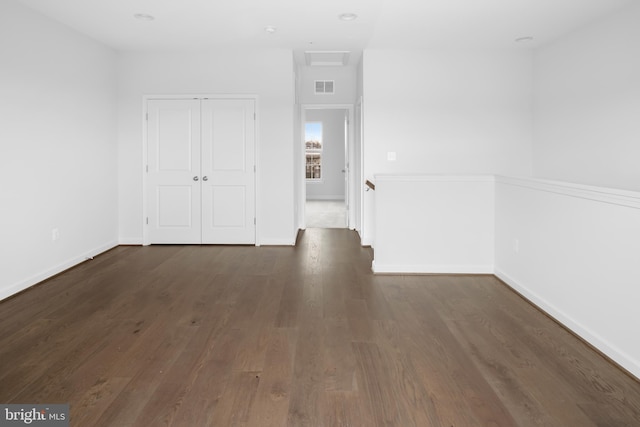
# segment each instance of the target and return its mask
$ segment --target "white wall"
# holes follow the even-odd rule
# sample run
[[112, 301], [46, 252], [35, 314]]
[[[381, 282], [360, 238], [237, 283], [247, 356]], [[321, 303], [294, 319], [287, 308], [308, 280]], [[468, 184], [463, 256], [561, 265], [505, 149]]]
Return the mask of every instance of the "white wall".
[[623, 189], [640, 190], [640, 169], [637, 164], [640, 157], [640, 118], [640, 6], [636, 1], [630, 7], [571, 34], [550, 45], [537, 50], [535, 54], [535, 118], [534, 175], [538, 177]]
[[[115, 130], [116, 122], [116, 87], [115, 54], [109, 49], [11, 0], [3, 0], [0, 4], [0, 173], [0, 222], [2, 229], [0, 252], [0, 298], [7, 297], [117, 244], [117, 179]], [[52, 242], [52, 231], [56, 227], [61, 235], [57, 241]]]
[[494, 257], [494, 176], [383, 175], [375, 175], [376, 186], [375, 195], [375, 259], [374, 272], [381, 273], [493, 273]]
[[119, 114], [118, 133], [119, 153], [120, 243], [141, 243], [143, 234], [142, 217], [143, 109], [143, 95], [166, 94], [258, 94], [258, 213], [258, 241], [262, 244], [294, 244], [294, 175], [293, 160], [294, 81], [291, 51], [283, 49], [264, 50], [187, 52], [177, 53], [122, 53], [119, 58]]
[[640, 271], [637, 266], [640, 253], [640, 193], [540, 180], [498, 177], [496, 188], [496, 227], [495, 274], [544, 310], [638, 377], [640, 377], [640, 342], [638, 338], [640, 287]]
[[323, 126], [322, 176], [322, 180], [317, 182], [306, 182], [306, 199], [311, 200], [344, 200], [345, 194], [345, 176], [342, 171], [345, 167], [345, 127], [344, 123], [347, 110], [341, 109], [307, 109], [305, 112], [305, 118], [306, 122], [321, 122]]
[[362, 228], [363, 206], [363, 201], [366, 194], [372, 191], [366, 191], [363, 179], [363, 147], [364, 141], [363, 126], [364, 112], [362, 103], [363, 99], [363, 68], [364, 64], [361, 56], [356, 69], [356, 98], [354, 112], [354, 156], [351, 160], [350, 165], [354, 182], [355, 195], [354, 199], [354, 212], [355, 220], [354, 224], [355, 230], [359, 233], [362, 243]]
[[301, 204], [303, 197], [303, 184], [305, 177], [305, 171], [302, 164], [304, 155], [302, 141], [303, 141], [302, 110], [300, 102], [301, 80], [301, 73], [300, 68], [296, 62], [292, 58], [292, 65], [294, 76], [294, 97], [295, 101], [294, 105], [293, 130], [293, 174], [292, 178], [294, 186], [294, 218], [293, 231], [296, 235], [301, 226], [304, 222], [303, 213], [304, 212], [301, 208]]
[[[364, 51], [363, 89], [365, 120], [364, 177], [370, 179], [374, 174], [389, 173], [456, 174], [494, 174], [531, 175], [532, 111], [532, 53], [527, 50], [368, 50]], [[363, 241], [368, 244], [374, 240], [371, 206], [374, 195], [365, 195]], [[397, 161], [387, 161], [387, 152], [396, 152]]]
[[[367, 138], [365, 158], [366, 173], [438, 173], [457, 174], [482, 173], [527, 174], [531, 173], [532, 87], [532, 57], [529, 50], [391, 51], [367, 50], [365, 54], [364, 87]], [[393, 162], [386, 161], [389, 150], [397, 153], [397, 160]]]
[[[303, 66], [300, 68], [301, 74], [300, 99], [302, 104], [354, 104], [356, 91], [356, 69], [351, 66], [338, 67], [338, 66]], [[335, 94], [315, 94], [315, 80], [333, 80], [335, 83]]]

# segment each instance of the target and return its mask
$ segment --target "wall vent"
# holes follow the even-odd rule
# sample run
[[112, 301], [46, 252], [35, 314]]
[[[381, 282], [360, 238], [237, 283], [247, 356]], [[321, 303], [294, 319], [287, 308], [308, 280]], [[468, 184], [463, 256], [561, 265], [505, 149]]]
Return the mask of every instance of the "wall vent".
[[314, 82], [314, 88], [315, 94], [334, 94], [334, 81], [332, 80], [317, 80], [315, 81]]

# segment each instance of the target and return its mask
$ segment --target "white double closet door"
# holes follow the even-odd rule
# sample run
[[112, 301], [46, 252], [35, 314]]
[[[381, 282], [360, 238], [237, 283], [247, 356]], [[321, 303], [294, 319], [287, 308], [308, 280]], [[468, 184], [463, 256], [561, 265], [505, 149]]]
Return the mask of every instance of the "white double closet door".
[[255, 244], [255, 99], [160, 99], [147, 101], [147, 171], [148, 231], [149, 243], [182, 244]]

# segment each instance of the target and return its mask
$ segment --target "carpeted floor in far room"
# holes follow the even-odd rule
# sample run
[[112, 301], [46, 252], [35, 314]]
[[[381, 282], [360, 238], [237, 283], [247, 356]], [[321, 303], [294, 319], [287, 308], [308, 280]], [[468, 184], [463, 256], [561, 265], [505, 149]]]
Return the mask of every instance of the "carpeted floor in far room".
[[305, 212], [306, 226], [308, 228], [347, 228], [347, 212], [344, 200], [306, 200]]

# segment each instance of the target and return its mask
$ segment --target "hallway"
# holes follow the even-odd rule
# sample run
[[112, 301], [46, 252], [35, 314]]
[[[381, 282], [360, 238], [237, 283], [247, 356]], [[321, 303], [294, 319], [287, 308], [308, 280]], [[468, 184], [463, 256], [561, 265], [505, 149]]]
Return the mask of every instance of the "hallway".
[[305, 212], [306, 228], [347, 228], [347, 212], [344, 200], [307, 200], [305, 206]]

